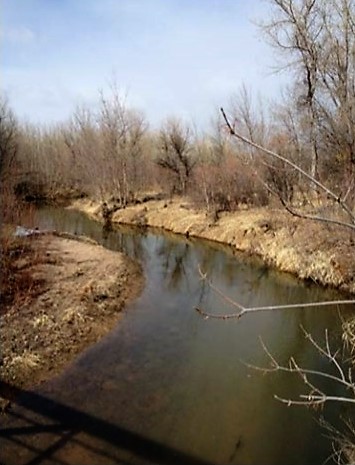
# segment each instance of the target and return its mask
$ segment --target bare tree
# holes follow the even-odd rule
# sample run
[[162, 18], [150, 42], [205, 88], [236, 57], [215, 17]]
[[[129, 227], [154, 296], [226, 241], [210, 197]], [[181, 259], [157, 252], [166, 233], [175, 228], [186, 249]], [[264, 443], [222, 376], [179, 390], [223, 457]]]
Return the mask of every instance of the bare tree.
[[115, 84], [111, 88], [111, 94], [108, 100], [102, 92], [100, 100], [100, 108], [98, 119], [103, 145], [103, 152], [104, 162], [109, 170], [110, 189], [118, 198], [120, 205], [126, 205], [133, 196], [134, 187], [132, 184], [138, 180], [138, 160], [142, 153], [142, 140], [147, 127], [144, 117], [136, 111], [128, 108], [124, 99], [119, 93]]
[[320, 157], [326, 159], [332, 156], [332, 164], [343, 162], [343, 174], [337, 178], [342, 184], [343, 195], [354, 195], [353, 175], [355, 160], [355, 48], [355, 4], [353, 0], [269, 0], [275, 15], [260, 26], [272, 45], [279, 53], [282, 63], [278, 68], [294, 71], [293, 98], [288, 105], [298, 114], [300, 134], [308, 144], [307, 152], [312, 155], [309, 173], [314, 179], [319, 179], [321, 167]]
[[310, 173], [313, 178], [318, 178], [318, 166], [319, 152], [317, 134], [317, 114], [315, 102], [320, 57], [319, 38], [322, 28], [321, 13], [318, 7], [319, 1], [315, 0], [269, 0], [275, 12], [272, 18], [261, 25], [263, 31], [267, 36], [272, 46], [276, 48], [285, 59], [284, 67], [294, 69], [298, 76], [296, 80], [298, 105], [299, 111], [305, 110], [304, 114], [308, 135], [308, 139], [311, 150], [311, 166]]
[[[242, 85], [239, 91], [232, 99], [229, 109], [230, 120], [233, 127], [238, 127], [238, 131], [248, 139], [259, 145], [271, 147], [281, 153], [286, 158], [293, 160], [295, 154], [293, 147], [289, 142], [290, 136], [287, 131], [280, 127], [271, 120], [273, 115], [271, 111], [266, 118], [263, 101], [259, 97], [257, 107], [253, 100], [251, 92], [245, 85]], [[295, 188], [296, 176], [289, 166], [280, 160], [272, 159], [267, 160], [261, 157], [255, 157], [255, 150], [252, 146], [238, 143], [237, 146], [239, 148], [238, 159], [243, 160], [242, 154], [248, 152], [248, 165], [253, 167], [256, 174], [261, 184], [265, 187], [267, 191], [275, 193], [283, 200], [288, 202], [292, 201]], [[249, 167], [245, 166], [244, 172], [247, 173]]]
[[242, 84], [237, 94], [232, 97], [230, 107], [229, 109], [233, 119], [243, 133], [250, 139], [260, 144], [265, 144], [266, 142], [269, 130], [266, 120], [264, 108], [264, 103], [260, 97], [257, 99], [257, 103], [253, 98], [251, 90], [244, 84]]
[[14, 164], [18, 150], [18, 141], [19, 131], [17, 122], [13, 113], [9, 107], [6, 99], [0, 96], [0, 174], [3, 183], [8, 174]]
[[355, 213], [352, 206], [347, 203], [347, 198], [335, 193], [330, 189], [296, 164], [283, 156], [254, 142], [240, 134], [230, 123], [222, 107], [221, 111], [227, 126], [229, 133], [238, 140], [243, 142], [269, 157], [281, 161], [299, 173], [310, 184], [315, 186], [328, 196], [329, 199], [336, 205], [337, 205], [346, 216], [346, 220], [311, 214], [307, 214], [303, 212], [297, 211], [285, 202], [283, 202], [285, 208], [292, 214], [300, 217], [317, 221], [329, 223], [348, 228], [355, 232]]
[[[5, 98], [0, 97], [0, 200], [0, 228], [2, 228], [6, 222], [10, 222], [15, 221], [19, 209], [13, 194], [13, 190], [18, 178], [18, 162], [17, 157], [19, 146], [19, 127], [14, 115]], [[2, 264], [6, 246], [6, 242], [1, 233], [0, 242], [0, 256]]]
[[335, 156], [342, 158], [346, 167], [348, 184], [353, 181], [355, 161], [355, 2], [351, 0], [330, 0], [323, 3], [322, 12], [323, 38], [321, 46], [322, 56], [319, 69], [319, 90], [317, 98], [324, 142], [328, 148], [332, 148]]
[[192, 143], [192, 136], [190, 128], [178, 120], [171, 119], [166, 122], [160, 132], [159, 141], [160, 145], [157, 160], [157, 164], [161, 167], [169, 171], [173, 176], [175, 180], [174, 190], [178, 193], [186, 193], [187, 184], [189, 180], [196, 163], [196, 158], [194, 157]]
[[128, 107], [124, 98], [119, 92], [116, 85], [112, 85], [108, 96], [100, 92], [99, 108], [96, 113], [83, 106], [77, 108], [70, 124], [63, 128], [63, 135], [67, 149], [70, 153], [72, 170], [78, 174], [77, 181], [83, 183], [85, 190], [97, 196], [106, 201], [108, 197], [113, 198], [122, 206], [126, 205], [133, 196], [134, 192], [141, 183], [141, 167], [139, 162], [143, 152], [143, 142], [147, 127], [145, 120], [142, 114]]

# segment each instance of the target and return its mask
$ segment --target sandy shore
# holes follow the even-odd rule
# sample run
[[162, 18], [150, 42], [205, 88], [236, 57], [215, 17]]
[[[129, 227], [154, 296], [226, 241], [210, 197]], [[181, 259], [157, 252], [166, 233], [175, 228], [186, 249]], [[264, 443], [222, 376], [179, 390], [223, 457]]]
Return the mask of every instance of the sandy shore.
[[76, 240], [49, 235], [31, 239], [36, 250], [36, 260], [31, 257], [19, 257], [17, 266], [30, 271], [32, 277], [37, 284], [35, 295], [29, 294], [28, 299], [18, 305], [14, 305], [0, 318], [1, 344], [1, 362], [0, 371], [1, 379], [15, 386], [27, 387], [52, 377], [85, 348], [98, 340], [109, 331], [117, 322], [127, 301], [136, 297], [142, 289], [143, 281], [140, 267], [127, 257], [117, 252], [110, 251], [88, 240]]

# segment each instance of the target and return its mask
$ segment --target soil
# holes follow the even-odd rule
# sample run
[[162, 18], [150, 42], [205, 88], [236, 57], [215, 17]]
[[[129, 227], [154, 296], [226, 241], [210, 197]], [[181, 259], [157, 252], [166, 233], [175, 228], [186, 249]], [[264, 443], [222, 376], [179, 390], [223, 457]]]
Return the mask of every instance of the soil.
[[[241, 208], [234, 212], [224, 212], [216, 218], [197, 208], [186, 198], [176, 197], [171, 199], [150, 201], [120, 209], [112, 213], [111, 222], [116, 223], [137, 225], [141, 227], [150, 226], [160, 228], [191, 237], [199, 237], [227, 244], [240, 251], [259, 256], [267, 265], [295, 275], [302, 279], [309, 280], [322, 285], [333, 287], [351, 294], [355, 294], [355, 237], [347, 229], [295, 217], [282, 208], [261, 207], [257, 208]], [[102, 211], [100, 203], [92, 200], [78, 200], [71, 207], [85, 212], [91, 217], [102, 220]]]
[[[140, 267], [122, 254], [108, 250], [88, 239], [50, 235], [31, 237], [37, 255], [19, 254], [15, 260], [15, 269], [24, 270], [30, 278], [19, 302], [0, 316], [1, 347], [0, 370], [1, 379], [15, 386], [28, 387], [48, 379], [57, 373], [81, 351], [98, 340], [114, 327], [121, 315], [126, 302], [136, 297], [142, 289], [143, 281]], [[152, 200], [115, 211], [111, 218], [112, 222], [159, 228], [192, 237], [199, 237], [228, 244], [237, 249], [251, 255], [258, 255], [269, 265], [323, 285], [331, 286], [355, 295], [355, 252], [354, 239], [349, 233], [330, 226], [293, 217], [284, 210], [267, 208], [242, 209], [232, 213], [223, 213], [217, 218], [212, 218], [193, 206], [188, 199], [179, 197], [169, 200]], [[91, 200], [78, 200], [70, 207], [83, 211], [93, 218], [103, 221], [101, 203]], [[0, 410], [5, 408], [0, 397]]]
[[18, 256], [15, 264], [18, 269], [29, 271], [35, 283], [35, 293], [29, 292], [27, 298], [10, 307], [0, 318], [1, 346], [1, 360], [0, 371], [1, 379], [18, 387], [28, 387], [48, 379], [56, 374], [82, 350], [97, 341], [114, 327], [121, 315], [126, 303], [137, 296], [141, 291], [143, 284], [141, 268], [129, 258], [117, 252], [109, 251], [90, 240], [44, 235], [30, 239], [37, 255], [29, 254]]

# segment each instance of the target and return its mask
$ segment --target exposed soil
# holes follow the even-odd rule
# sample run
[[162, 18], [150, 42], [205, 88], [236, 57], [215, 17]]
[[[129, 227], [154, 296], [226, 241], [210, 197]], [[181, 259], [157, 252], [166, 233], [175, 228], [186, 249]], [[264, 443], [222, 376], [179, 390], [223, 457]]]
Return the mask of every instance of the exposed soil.
[[0, 318], [1, 345], [1, 362], [0, 371], [1, 379], [19, 387], [27, 387], [45, 380], [57, 373], [83, 349], [98, 340], [109, 331], [117, 322], [127, 301], [137, 296], [142, 289], [143, 281], [140, 267], [130, 259], [117, 252], [109, 251], [90, 240], [77, 240], [51, 235], [29, 238], [36, 252], [36, 260], [32, 254], [22, 254], [14, 262], [18, 270], [25, 270], [30, 273], [36, 286], [33, 293], [29, 292], [27, 298], [10, 307]]
[[[115, 211], [112, 216], [112, 222], [156, 227], [193, 237], [199, 237], [228, 244], [240, 251], [260, 256], [266, 264], [282, 271], [289, 272], [303, 279], [308, 279], [325, 286], [330, 286], [355, 295], [355, 237], [347, 230], [327, 224], [294, 217], [282, 208], [272, 208], [268, 207], [244, 209], [231, 213], [223, 213], [216, 219], [195, 208], [188, 199], [178, 197], [171, 200], [154, 200]], [[79, 209], [97, 219], [102, 219], [102, 211], [98, 202], [81, 200], [74, 203], [72, 207]]]

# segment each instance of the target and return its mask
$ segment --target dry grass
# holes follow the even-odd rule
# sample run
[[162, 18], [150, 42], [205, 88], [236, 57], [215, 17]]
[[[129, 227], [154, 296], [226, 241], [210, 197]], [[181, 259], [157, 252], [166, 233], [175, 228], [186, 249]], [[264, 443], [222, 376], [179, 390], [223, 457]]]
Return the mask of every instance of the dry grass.
[[9, 366], [14, 367], [18, 369], [25, 370], [30, 370], [38, 366], [41, 362], [41, 357], [37, 354], [31, 351], [27, 350], [25, 350], [21, 355], [17, 355], [12, 358], [9, 362]]
[[[2, 361], [0, 372], [1, 378], [18, 386], [28, 386], [46, 379], [56, 373], [78, 353], [107, 333], [117, 322], [126, 302], [140, 292], [143, 283], [140, 267], [119, 253], [110, 251], [96, 244], [81, 240], [74, 240], [49, 234], [33, 236], [32, 250], [27, 256], [22, 255], [13, 262], [13, 266], [21, 262], [21, 270], [29, 274], [33, 282], [43, 282], [36, 299], [32, 290], [29, 297], [21, 301], [21, 305], [15, 306], [15, 302], [8, 306], [7, 312], [1, 315], [0, 322]], [[40, 255], [38, 260], [28, 259], [38, 250]]]
[[34, 210], [32, 206], [23, 203], [19, 201], [12, 195], [10, 191], [6, 190], [2, 192], [3, 197], [2, 210], [1, 209], [2, 222], [0, 230], [1, 264], [0, 294], [1, 298], [1, 311], [3, 312], [12, 306], [19, 307], [27, 301], [37, 294], [42, 285], [42, 281], [35, 278], [31, 273], [30, 266], [41, 260], [42, 256], [42, 251], [35, 246], [32, 237], [19, 238], [14, 235], [16, 225], [24, 224], [29, 225], [33, 224], [34, 214]]
[[[294, 217], [281, 208], [260, 207], [222, 213], [218, 219], [211, 218], [204, 211], [195, 208], [187, 198], [177, 197], [170, 200], [156, 200], [118, 210], [113, 214], [112, 222], [151, 226], [194, 237], [199, 237], [228, 244], [235, 248], [248, 254], [260, 256], [266, 264], [296, 275], [300, 278], [310, 280], [323, 285], [335, 287], [347, 292], [355, 293], [355, 247], [349, 233], [341, 228]], [[74, 207], [83, 211], [95, 218], [100, 218], [100, 204], [91, 201], [75, 202]]]

